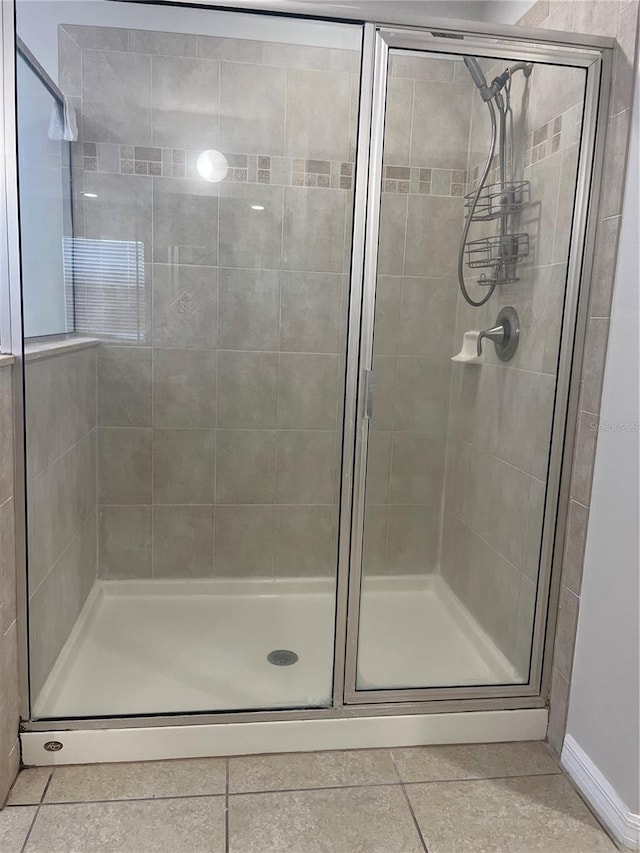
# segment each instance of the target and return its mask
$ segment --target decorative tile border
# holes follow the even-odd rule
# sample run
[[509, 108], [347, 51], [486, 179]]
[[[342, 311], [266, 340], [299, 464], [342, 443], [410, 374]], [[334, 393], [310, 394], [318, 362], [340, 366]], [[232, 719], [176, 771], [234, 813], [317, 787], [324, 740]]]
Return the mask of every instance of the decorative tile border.
[[[255, 183], [267, 185], [294, 186], [348, 190], [352, 190], [355, 164], [351, 161], [335, 161], [224, 152], [229, 168], [223, 183]], [[85, 170], [130, 175], [139, 175], [176, 178], [199, 179], [196, 163], [202, 149], [183, 149], [111, 144], [113, 143], [77, 143], [74, 154]]]
[[441, 169], [421, 166], [415, 167], [391, 165], [384, 165], [383, 170], [383, 192], [391, 193], [429, 195], [445, 197], [463, 197], [467, 180], [467, 172], [463, 170]]

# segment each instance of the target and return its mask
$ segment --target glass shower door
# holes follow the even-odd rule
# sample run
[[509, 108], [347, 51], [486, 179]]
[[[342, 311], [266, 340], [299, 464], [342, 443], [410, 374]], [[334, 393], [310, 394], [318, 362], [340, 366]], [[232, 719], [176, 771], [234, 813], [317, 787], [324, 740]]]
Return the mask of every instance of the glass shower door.
[[379, 42], [373, 151], [378, 140], [381, 162], [373, 162], [370, 190], [379, 214], [379, 229], [370, 226], [368, 252], [373, 333], [372, 349], [362, 357], [371, 367], [372, 408], [363, 422], [364, 496], [361, 572], [351, 588], [352, 612], [357, 613], [347, 660], [348, 678], [356, 686], [350, 701], [384, 701], [384, 691], [413, 691], [414, 698], [430, 698], [426, 690], [529, 683], [553, 414], [586, 76], [584, 69], [518, 61], [519, 57], [480, 57], [383, 47]]
[[73, 144], [74, 228], [60, 263], [60, 298], [72, 317], [64, 350], [44, 347], [30, 360], [27, 340], [26, 401], [31, 691], [34, 716], [59, 718], [328, 706], [332, 702], [338, 515], [354, 169], [362, 27], [169, 6], [145, 8], [146, 26], [137, 3], [71, 4], [36, 30], [28, 2], [18, 4], [18, 30], [26, 45], [54, 45], [42, 54], [49, 76], [75, 109], [77, 136]]

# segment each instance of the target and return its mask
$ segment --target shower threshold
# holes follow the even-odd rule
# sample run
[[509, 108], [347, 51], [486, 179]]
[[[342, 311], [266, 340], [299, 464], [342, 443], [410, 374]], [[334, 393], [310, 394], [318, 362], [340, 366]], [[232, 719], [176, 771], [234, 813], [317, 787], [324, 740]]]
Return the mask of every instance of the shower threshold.
[[[330, 705], [333, 679], [334, 582], [321, 579], [237, 580], [98, 580], [33, 707], [36, 719], [317, 707]], [[511, 683], [521, 681], [511, 664], [438, 575], [416, 577], [371, 578], [364, 581], [361, 608], [359, 689]], [[291, 666], [274, 666], [267, 657], [275, 650], [289, 650], [299, 657]]]

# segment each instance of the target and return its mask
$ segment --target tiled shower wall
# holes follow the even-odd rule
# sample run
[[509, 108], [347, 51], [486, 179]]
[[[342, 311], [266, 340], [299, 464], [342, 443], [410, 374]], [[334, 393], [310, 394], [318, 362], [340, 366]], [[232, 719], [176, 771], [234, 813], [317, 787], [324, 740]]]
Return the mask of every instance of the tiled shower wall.
[[88, 596], [96, 576], [96, 445], [97, 435], [96, 412], [96, 345], [64, 354], [39, 353], [37, 357], [28, 356], [25, 365], [25, 413], [27, 421], [28, 571], [31, 652], [30, 681], [33, 698], [37, 697]]
[[[79, 275], [78, 298], [94, 302], [85, 331], [103, 339], [98, 356], [98, 573], [104, 577], [229, 577], [329, 575], [334, 574], [354, 155], [360, 57], [355, 52], [244, 40], [66, 25], [60, 29], [60, 78], [78, 110], [82, 135], [74, 151], [76, 235], [92, 240], [130, 241], [143, 244], [144, 272], [138, 267], [126, 340], [117, 337], [118, 319], [107, 287], [97, 291]], [[196, 157], [206, 149], [222, 150], [232, 167], [225, 181], [209, 184], [197, 174]]]
[[[451, 389], [441, 571], [449, 584], [516, 667], [523, 679], [527, 679], [538, 570], [548, 459], [576, 174], [577, 154], [584, 86], [583, 71], [537, 64], [528, 80], [520, 73], [514, 78], [511, 94], [514, 116], [514, 179], [530, 181], [530, 201], [514, 228], [529, 235], [529, 254], [517, 267], [518, 282], [498, 287], [486, 305], [474, 309], [458, 296], [456, 340], [461, 344], [464, 331], [492, 328], [502, 307], [515, 306], [521, 321], [518, 351], [509, 363], [500, 362], [491, 343], [485, 341], [483, 365], [454, 364]], [[472, 179], [487, 157], [490, 131], [486, 105], [474, 96], [468, 166]], [[483, 235], [483, 223], [471, 225], [470, 239]], [[503, 70], [504, 62], [487, 69], [488, 80]], [[500, 180], [495, 165], [489, 176], [489, 182]], [[471, 284], [475, 299], [486, 292]], [[473, 282], [471, 271], [466, 271], [467, 280]]]
[[0, 809], [4, 802], [20, 765], [20, 749], [18, 741], [19, 713], [18, 654], [16, 590], [17, 586], [15, 553], [14, 456], [12, 369], [12, 358], [5, 356], [0, 365], [0, 444], [2, 451], [0, 458]]
[[436, 572], [438, 567], [450, 377], [457, 286], [455, 276], [456, 252], [461, 226], [472, 89], [462, 61], [391, 53], [385, 130], [384, 165], [374, 337], [374, 403], [369, 436], [363, 569], [366, 575]]

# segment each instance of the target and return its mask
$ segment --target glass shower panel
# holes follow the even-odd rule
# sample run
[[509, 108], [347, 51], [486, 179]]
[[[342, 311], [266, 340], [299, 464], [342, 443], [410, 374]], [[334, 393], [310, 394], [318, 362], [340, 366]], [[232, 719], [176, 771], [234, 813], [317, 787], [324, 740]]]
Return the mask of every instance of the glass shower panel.
[[73, 4], [44, 38], [26, 7], [18, 19], [21, 37], [49, 57], [57, 52], [57, 66], [49, 70], [75, 110], [78, 134], [73, 144], [74, 231], [65, 269], [73, 282], [76, 332], [63, 354], [42, 352], [26, 366], [26, 408], [28, 457], [31, 692], [35, 717], [68, 717], [328, 706], [332, 698], [338, 510], [354, 169], [362, 28], [177, 7], [97, 2]]
[[27, 337], [61, 334], [73, 330], [72, 290], [65, 286], [63, 256], [64, 239], [72, 234], [71, 182], [70, 177], [70, 142], [64, 139], [62, 116], [63, 104], [49, 86], [48, 77], [27, 52], [21, 52], [19, 47], [16, 65], [18, 116], [19, 154], [22, 167], [20, 185], [21, 215], [21, 237], [23, 261], [22, 276], [24, 292], [24, 330]]
[[[584, 97], [584, 70], [538, 63], [518, 69], [514, 60], [478, 59], [465, 64], [461, 56], [390, 50], [388, 65], [373, 353], [374, 399], [368, 437], [364, 532], [356, 689], [371, 690], [527, 683], [529, 674], [551, 430]], [[498, 317], [503, 308], [514, 308], [519, 318], [518, 347], [510, 360], [502, 361], [492, 339], [484, 338], [482, 357], [477, 356], [478, 332], [491, 330], [500, 344], [506, 335]], [[464, 284], [477, 308], [467, 303], [458, 282], [459, 251]], [[461, 350], [468, 331], [469, 360], [451, 360]], [[496, 118], [496, 148], [491, 153], [491, 110]], [[478, 91], [485, 77], [491, 108]], [[469, 231], [462, 234], [472, 208]]]

